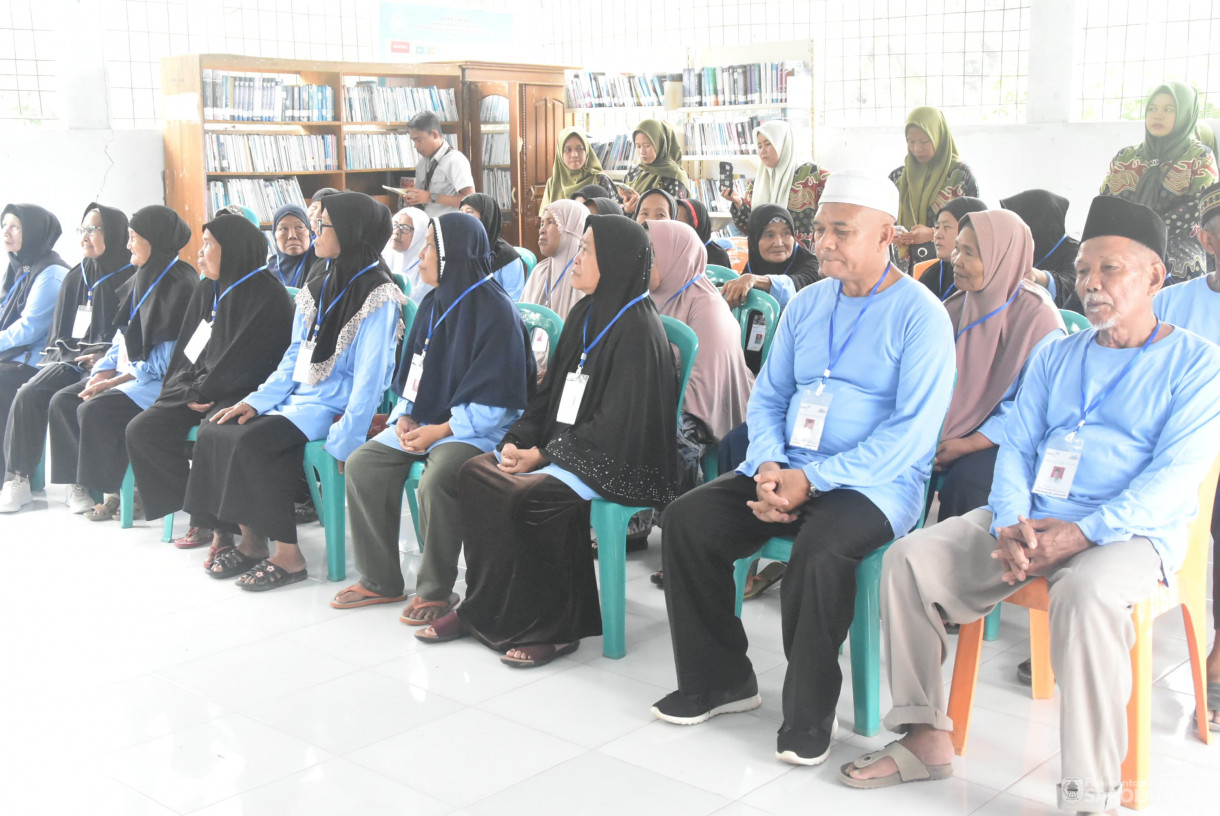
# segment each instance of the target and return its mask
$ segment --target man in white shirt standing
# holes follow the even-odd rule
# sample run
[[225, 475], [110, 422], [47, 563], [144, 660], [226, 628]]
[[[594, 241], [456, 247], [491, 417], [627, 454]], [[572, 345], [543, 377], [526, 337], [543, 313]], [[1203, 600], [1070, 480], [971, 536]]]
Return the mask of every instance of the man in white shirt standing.
[[423, 208], [431, 218], [457, 211], [463, 198], [476, 191], [468, 158], [447, 142], [442, 135], [439, 120], [435, 113], [426, 110], [412, 117], [408, 124], [411, 141], [422, 159], [415, 168], [415, 187], [402, 195], [406, 205]]

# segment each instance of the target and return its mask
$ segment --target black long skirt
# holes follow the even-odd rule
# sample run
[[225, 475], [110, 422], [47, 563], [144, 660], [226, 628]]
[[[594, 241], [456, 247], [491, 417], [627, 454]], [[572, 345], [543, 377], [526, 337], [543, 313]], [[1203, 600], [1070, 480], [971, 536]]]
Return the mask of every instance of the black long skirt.
[[43, 368], [33, 377], [20, 387], [12, 404], [5, 431], [4, 446], [5, 463], [9, 472], [29, 477], [43, 458], [46, 445], [50, 400], [60, 389], [86, 381], [89, 375], [80, 369], [65, 363], [57, 363]]
[[233, 404], [235, 398], [216, 403], [206, 413], [199, 413], [182, 404], [164, 405], [157, 402], [128, 424], [126, 433], [127, 449], [137, 488], [140, 492], [146, 519], [153, 520], [182, 509], [190, 470], [190, 450], [192, 445], [186, 441], [187, 433], [201, 422]]
[[303, 466], [303, 452], [308, 439], [290, 420], [277, 414], [253, 417], [243, 426], [234, 421], [223, 424], [207, 422], [200, 425], [194, 451], [194, 459], [187, 484], [184, 507], [192, 516], [191, 525], [229, 532], [237, 532], [237, 524], [245, 524], [258, 533], [274, 540], [292, 544], [297, 542], [293, 499]]
[[87, 383], [87, 378], [56, 392], [49, 404], [49, 415], [51, 450], [51, 482], [63, 484], [75, 483], [96, 491], [112, 494], [118, 493], [128, 465], [125, 431], [127, 424], [141, 412], [141, 407], [118, 388], [104, 391], [86, 401], [79, 397]]
[[590, 548], [590, 504], [557, 479], [548, 475], [508, 475], [499, 471], [494, 453], [470, 459], [459, 474], [459, 493], [462, 506], [473, 509], [462, 517], [467, 569], [467, 597], [457, 611], [465, 627], [488, 647], [500, 652], [532, 644], [560, 644], [602, 634], [599, 599]]

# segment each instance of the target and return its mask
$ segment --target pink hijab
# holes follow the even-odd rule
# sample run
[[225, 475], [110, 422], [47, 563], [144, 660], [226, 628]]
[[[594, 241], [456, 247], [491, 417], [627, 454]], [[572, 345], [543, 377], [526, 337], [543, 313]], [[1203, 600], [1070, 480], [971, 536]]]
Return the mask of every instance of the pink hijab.
[[[969, 226], [976, 233], [984, 269], [983, 288], [976, 292], [959, 291], [945, 302], [956, 336], [957, 382], [946, 420], [943, 439], [957, 439], [972, 433], [986, 420], [1018, 377], [1032, 349], [1046, 336], [1056, 330], [1064, 331], [1064, 323], [1052, 300], [1042, 288], [1025, 281], [1025, 275], [1032, 267], [1034, 243], [1030, 230], [1018, 216], [1008, 210], [988, 210], [969, 214], [962, 219], [959, 230]], [[1006, 308], [963, 334], [959, 332], [1003, 305], [1015, 296]]]
[[699, 340], [699, 346], [683, 405], [683, 410], [702, 420], [718, 440], [745, 420], [746, 407], [755, 376], [747, 368], [741, 344], [740, 326], [720, 294], [704, 275], [707, 263], [706, 247], [692, 228], [678, 221], [651, 221], [646, 224], [655, 253], [659, 284], [651, 296], [659, 312], [678, 319], [694, 330]]
[[568, 199], [563, 199], [550, 203], [544, 211], [553, 213], [559, 225], [560, 245], [555, 254], [538, 262], [528, 277], [520, 301], [547, 306], [565, 321], [572, 306], [585, 295], [571, 286], [571, 270], [568, 265], [576, 255], [589, 211], [585, 205]]

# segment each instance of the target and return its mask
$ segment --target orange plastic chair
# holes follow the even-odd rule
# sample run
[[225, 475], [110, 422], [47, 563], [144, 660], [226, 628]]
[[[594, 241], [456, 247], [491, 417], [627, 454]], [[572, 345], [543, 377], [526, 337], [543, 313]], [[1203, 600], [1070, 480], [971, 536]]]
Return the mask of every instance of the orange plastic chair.
[[[1122, 765], [1124, 807], [1143, 810], [1149, 803], [1152, 666], [1152, 627], [1155, 617], [1181, 606], [1196, 696], [1196, 713], [1200, 740], [1210, 745], [1210, 733], [1207, 723], [1205, 657], [1207, 637], [1206, 591], [1211, 513], [1220, 471], [1219, 457], [1199, 488], [1199, 510], [1188, 531], [1189, 550], [1173, 587], [1158, 584], [1149, 596], [1134, 605], [1132, 615], [1137, 637], [1131, 655], [1133, 680], [1132, 693], [1127, 705], [1128, 751]], [[947, 715], [954, 723], [952, 741], [957, 755], [964, 755], [968, 738], [973, 696], [977, 684], [984, 619], [960, 627]], [[1030, 640], [1034, 699], [1046, 699], [1053, 696], [1054, 679], [1050, 659], [1049, 602], [1047, 582], [1041, 577], [1020, 587], [1005, 602], [1027, 607], [1030, 615]]]

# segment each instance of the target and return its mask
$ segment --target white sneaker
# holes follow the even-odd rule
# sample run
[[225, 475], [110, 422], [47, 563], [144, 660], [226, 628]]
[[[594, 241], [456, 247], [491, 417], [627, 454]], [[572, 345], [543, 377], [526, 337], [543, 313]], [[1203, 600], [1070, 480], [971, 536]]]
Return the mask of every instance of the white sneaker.
[[28, 477], [14, 476], [14, 478], [4, 483], [3, 487], [0, 491], [0, 513], [12, 513], [17, 512], [31, 503], [31, 496], [30, 483]]
[[73, 484], [68, 488], [67, 501], [70, 512], [74, 514], [81, 514], [86, 512], [92, 508], [95, 503], [88, 489], [81, 485], [77, 484]]

